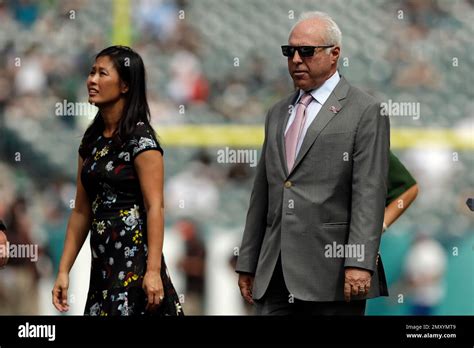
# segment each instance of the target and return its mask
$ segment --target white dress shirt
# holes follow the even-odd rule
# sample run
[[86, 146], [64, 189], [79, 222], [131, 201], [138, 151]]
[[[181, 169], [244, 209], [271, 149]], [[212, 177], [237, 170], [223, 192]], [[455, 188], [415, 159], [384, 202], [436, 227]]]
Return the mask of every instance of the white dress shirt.
[[[302, 144], [307, 131], [310, 126], [315, 119], [320, 110], [322, 106], [326, 101], [340, 80], [340, 76], [337, 71], [317, 89], [313, 90], [310, 92], [313, 97], [313, 99], [306, 109], [306, 117], [301, 136], [298, 142], [296, 150], [296, 156], [297, 156]], [[296, 106], [304, 92], [301, 89], [299, 95], [295, 103], [290, 116], [287, 123], [285, 131], [285, 136], [296, 115]]]

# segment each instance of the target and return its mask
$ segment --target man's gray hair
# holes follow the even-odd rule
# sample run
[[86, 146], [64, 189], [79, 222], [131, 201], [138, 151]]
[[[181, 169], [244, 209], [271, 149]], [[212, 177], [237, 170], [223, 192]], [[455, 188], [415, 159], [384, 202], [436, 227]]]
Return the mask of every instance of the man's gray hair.
[[[298, 20], [293, 27], [291, 31], [300, 23], [305, 20], [311, 19], [315, 19], [323, 21], [326, 25], [326, 31], [323, 35], [325, 41], [323, 44], [329, 45], [333, 45], [341, 47], [342, 41], [342, 33], [337, 24], [327, 13], [318, 11], [311, 11], [307, 12], [303, 12], [299, 17]], [[329, 53], [331, 49], [326, 49], [326, 53], [330, 54]]]

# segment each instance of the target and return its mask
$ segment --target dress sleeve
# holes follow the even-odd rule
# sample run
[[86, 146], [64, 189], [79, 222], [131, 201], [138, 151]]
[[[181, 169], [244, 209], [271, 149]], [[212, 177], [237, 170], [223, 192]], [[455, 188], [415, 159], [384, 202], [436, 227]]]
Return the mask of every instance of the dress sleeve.
[[134, 159], [141, 153], [145, 151], [152, 150], [157, 150], [163, 155], [164, 152], [157, 139], [152, 128], [142, 123], [139, 123], [136, 128], [135, 132], [131, 138], [129, 142], [129, 146], [132, 159]]

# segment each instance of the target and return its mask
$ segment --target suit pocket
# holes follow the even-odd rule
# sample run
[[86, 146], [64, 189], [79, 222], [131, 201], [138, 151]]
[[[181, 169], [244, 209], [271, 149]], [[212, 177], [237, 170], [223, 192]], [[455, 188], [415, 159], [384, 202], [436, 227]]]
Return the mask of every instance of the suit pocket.
[[334, 227], [343, 226], [347, 226], [350, 224], [347, 222], [330, 222], [326, 223], [323, 223], [323, 227]]
[[321, 227], [322, 234], [321, 238], [325, 245], [331, 245], [334, 243], [339, 244], [343, 244], [347, 243], [349, 232], [349, 223], [345, 222], [337, 222], [333, 223], [331, 222], [322, 224], [322, 229]]

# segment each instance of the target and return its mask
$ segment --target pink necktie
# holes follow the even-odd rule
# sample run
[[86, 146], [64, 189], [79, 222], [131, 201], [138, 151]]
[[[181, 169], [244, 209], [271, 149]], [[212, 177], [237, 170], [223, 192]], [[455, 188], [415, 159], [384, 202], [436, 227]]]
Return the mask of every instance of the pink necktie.
[[309, 93], [305, 93], [300, 99], [297, 105], [296, 115], [285, 136], [285, 140], [286, 156], [288, 171], [291, 171], [295, 162], [297, 145], [300, 139], [306, 117], [306, 111], [305, 113], [307, 107], [313, 99], [312, 95]]

